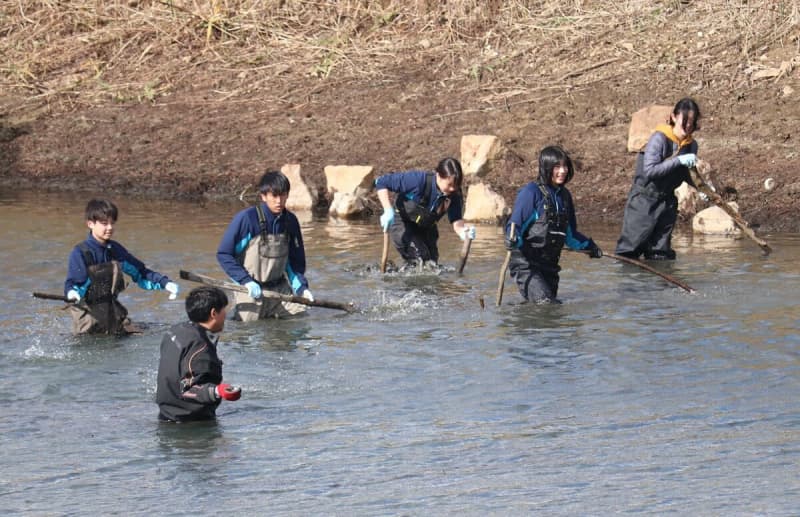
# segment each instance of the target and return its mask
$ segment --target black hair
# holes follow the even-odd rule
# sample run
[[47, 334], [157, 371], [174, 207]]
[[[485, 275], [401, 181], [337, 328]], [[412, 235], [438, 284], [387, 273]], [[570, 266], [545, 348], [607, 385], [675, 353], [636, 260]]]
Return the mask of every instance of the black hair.
[[443, 179], [454, 177], [454, 186], [456, 190], [460, 190], [463, 182], [463, 174], [461, 164], [457, 159], [448, 157], [441, 160], [436, 167], [435, 170], [438, 176]]
[[[674, 121], [673, 118], [677, 118], [679, 114], [683, 113], [682, 129], [688, 133], [697, 129], [698, 127], [698, 122], [701, 117], [699, 106], [692, 98], [683, 98], [676, 103], [669, 121], [670, 125], [674, 125]], [[687, 116], [690, 112], [694, 113], [693, 126], [690, 131], [687, 127], [689, 117]]]
[[287, 177], [282, 173], [278, 171], [267, 171], [261, 178], [258, 185], [259, 191], [262, 194], [271, 193], [278, 196], [288, 194], [290, 190], [290, 183]]
[[572, 161], [564, 149], [558, 146], [547, 146], [540, 151], [539, 160], [539, 175], [540, 183], [547, 185], [551, 185], [553, 170], [557, 164], [563, 163], [567, 166], [568, 170], [566, 179], [564, 183], [568, 183], [572, 178], [574, 174], [574, 169]]
[[208, 321], [211, 316], [211, 310], [215, 308], [218, 312], [228, 305], [228, 299], [224, 291], [220, 288], [208, 286], [201, 286], [192, 290], [187, 296], [185, 302], [185, 306], [188, 317], [192, 322], [201, 323]]
[[85, 212], [86, 221], [109, 221], [116, 222], [118, 215], [118, 209], [112, 202], [104, 199], [92, 199], [87, 204]]

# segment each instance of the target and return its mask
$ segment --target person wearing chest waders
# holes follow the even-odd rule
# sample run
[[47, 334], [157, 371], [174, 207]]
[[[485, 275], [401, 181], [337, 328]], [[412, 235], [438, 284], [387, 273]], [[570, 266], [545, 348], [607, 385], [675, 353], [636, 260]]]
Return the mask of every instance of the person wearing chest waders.
[[[461, 190], [463, 175], [460, 163], [454, 158], [446, 158], [440, 161], [433, 172], [415, 170], [388, 174], [379, 177], [375, 182], [378, 198], [383, 208], [380, 223], [384, 232], [389, 232], [394, 245], [406, 263], [404, 267], [416, 268], [421, 265], [437, 267], [439, 256], [437, 223], [446, 213], [453, 229], [461, 239], [475, 239], [476, 231], [474, 226], [467, 226], [463, 218], [463, 201]], [[395, 194], [394, 205], [390, 199], [389, 191]]]
[[131, 332], [127, 309], [118, 301], [118, 295], [126, 286], [124, 273], [143, 289], [152, 290], [164, 289], [170, 293], [169, 300], [175, 299], [180, 287], [166, 276], [149, 269], [118, 242], [111, 239], [118, 216], [118, 209], [112, 202], [102, 199], [93, 199], [88, 202], [85, 213], [89, 234], [86, 240], [75, 246], [68, 258], [68, 271], [64, 286], [65, 297], [73, 303], [69, 308], [73, 323], [73, 331], [77, 334], [89, 333], [96, 334], [100, 333], [118, 335]]
[[667, 124], [659, 124], [649, 139], [643, 152], [638, 153], [635, 174], [625, 207], [622, 231], [616, 246], [616, 254], [637, 260], [643, 254], [646, 260], [674, 260], [677, 256], [671, 245], [671, 237], [678, 213], [678, 201], [673, 191], [685, 181], [694, 188], [689, 169], [696, 164], [698, 145], [692, 136], [698, 125], [700, 114], [698, 105], [691, 98], [684, 98], [676, 104]]
[[262, 296], [262, 289], [284, 294], [296, 294], [314, 302], [314, 297], [305, 278], [306, 260], [300, 225], [296, 216], [285, 208], [290, 190], [290, 182], [283, 173], [269, 170], [261, 178], [258, 185], [260, 201], [254, 206], [245, 209], [236, 214], [223, 235], [217, 251], [217, 259], [225, 273], [235, 282], [246, 287], [249, 293], [232, 292], [234, 304], [233, 319], [249, 322], [271, 317], [283, 318], [305, 313], [305, 306]]
[[505, 229], [505, 248], [510, 251], [509, 270], [518, 287], [521, 294], [526, 301], [538, 303], [559, 302], [556, 298], [559, 284], [559, 258], [564, 245], [574, 250], [586, 250], [591, 258], [602, 258], [602, 251], [592, 240], [577, 231], [574, 207], [571, 195], [565, 185], [572, 179], [574, 172], [572, 161], [566, 152], [558, 146], [547, 146], [539, 154], [539, 179], [522, 187], [516, 198], [511, 215]]

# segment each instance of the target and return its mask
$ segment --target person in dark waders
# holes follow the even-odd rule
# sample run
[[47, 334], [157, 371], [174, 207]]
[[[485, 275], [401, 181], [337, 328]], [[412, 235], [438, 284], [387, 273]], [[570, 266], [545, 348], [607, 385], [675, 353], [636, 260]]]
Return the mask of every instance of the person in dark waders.
[[186, 298], [185, 305], [189, 321], [175, 325], [164, 335], [161, 343], [157, 384], [156, 401], [159, 407], [159, 419], [163, 421], [182, 422], [215, 419], [216, 411], [222, 400], [235, 401], [241, 397], [241, 388], [223, 382], [222, 369], [223, 362], [219, 359], [217, 351], [218, 335], [224, 329], [228, 299], [223, 290], [215, 287], [202, 286], [192, 290]]
[[676, 255], [671, 246], [671, 237], [678, 213], [678, 203], [674, 191], [684, 181], [695, 187], [688, 170], [696, 164], [698, 144], [691, 136], [697, 127], [700, 116], [699, 106], [692, 99], [684, 98], [676, 104], [667, 124], [659, 124], [649, 139], [643, 152], [638, 153], [634, 178], [625, 207], [622, 231], [616, 246], [616, 254], [637, 260], [643, 254], [645, 259], [656, 260], [674, 260]]
[[149, 269], [118, 242], [111, 239], [118, 216], [118, 209], [112, 202], [102, 199], [93, 199], [88, 202], [85, 212], [86, 223], [90, 231], [86, 240], [75, 246], [69, 256], [67, 276], [64, 285], [65, 297], [72, 302], [69, 308], [73, 323], [73, 332], [77, 334], [125, 334], [132, 331], [127, 309], [117, 300], [118, 295], [126, 286], [123, 272], [142, 288], [148, 290], [165, 290], [170, 293], [169, 300], [175, 299], [180, 287], [166, 276]]
[[[453, 229], [461, 239], [475, 239], [476, 231], [474, 226], [467, 226], [463, 218], [463, 198], [461, 192], [463, 175], [460, 163], [455, 158], [445, 158], [440, 161], [433, 172], [416, 170], [386, 174], [378, 178], [375, 182], [378, 198], [383, 208], [380, 223], [384, 232], [389, 232], [394, 245], [406, 263], [404, 267], [417, 268], [421, 266], [437, 269], [439, 256], [438, 241], [439, 235], [437, 223], [446, 213]], [[389, 195], [390, 190], [395, 194], [394, 205]]]
[[559, 262], [561, 251], [564, 245], [575, 250], [587, 250], [591, 258], [602, 258], [603, 252], [592, 240], [577, 231], [574, 207], [571, 195], [565, 186], [574, 176], [573, 164], [567, 153], [558, 146], [547, 146], [539, 154], [539, 179], [522, 187], [517, 195], [511, 215], [505, 229], [505, 248], [510, 251], [509, 271], [525, 301], [540, 303], [553, 302], [558, 304], [557, 295], [560, 269]]
[[314, 297], [305, 278], [306, 258], [300, 225], [296, 216], [285, 207], [290, 191], [290, 182], [285, 175], [277, 171], [267, 171], [261, 178], [258, 185], [260, 198], [256, 205], [245, 209], [236, 214], [226, 230], [218, 246], [217, 259], [222, 268], [231, 279], [247, 288], [248, 293], [233, 292], [233, 319], [248, 322], [269, 318], [284, 318], [305, 313], [305, 305], [262, 296], [262, 289], [284, 294], [302, 296], [313, 303]]

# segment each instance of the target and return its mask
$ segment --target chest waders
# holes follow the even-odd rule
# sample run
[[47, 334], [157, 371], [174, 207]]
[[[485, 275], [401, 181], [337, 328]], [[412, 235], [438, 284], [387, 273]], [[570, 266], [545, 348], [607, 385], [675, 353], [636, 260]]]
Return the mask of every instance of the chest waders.
[[565, 243], [568, 224], [569, 207], [565, 198], [565, 205], [559, 213], [548, 189], [542, 185], [537, 184], [544, 198], [543, 208], [544, 212], [544, 217], [538, 219], [531, 225], [523, 236], [522, 252], [525, 257], [536, 262], [540, 262], [559, 270], [558, 264], [561, 252]]
[[[287, 232], [276, 234], [268, 233], [267, 222], [261, 203], [256, 206], [259, 221], [260, 231], [259, 235], [251, 241], [239, 259], [241, 264], [256, 281], [260, 283], [263, 289], [278, 292], [282, 294], [293, 294], [285, 273], [289, 254], [289, 237]], [[286, 317], [304, 311], [304, 306], [273, 299], [262, 298], [254, 301], [247, 293], [233, 292], [233, 297], [236, 308], [234, 317], [246, 321], [253, 321], [270, 317]]]
[[436, 188], [435, 184], [436, 178], [434, 173], [427, 173], [423, 191], [418, 201], [407, 199], [403, 196], [398, 195], [395, 202], [395, 212], [401, 216], [396, 218], [389, 231], [393, 243], [402, 257], [407, 262], [413, 262], [438, 261], [438, 230], [437, 223], [447, 212], [451, 201], [448, 197], [432, 211], [429, 207]]
[[559, 262], [561, 251], [565, 243], [569, 219], [570, 208], [568, 199], [565, 197], [563, 210], [559, 213], [556, 209], [555, 203], [548, 189], [540, 184], [538, 186], [544, 198], [543, 206], [544, 214], [525, 231], [521, 248], [512, 251], [509, 266], [510, 271], [523, 297], [530, 302], [556, 302], [560, 269]]
[[414, 224], [422, 229], [426, 229], [436, 225], [446, 212], [449, 205], [449, 199], [433, 210], [429, 209], [431, 198], [435, 189], [435, 173], [427, 173], [423, 192], [418, 201], [403, 198], [405, 196], [397, 196], [396, 207], [396, 212], [406, 221]]
[[90, 283], [85, 295], [85, 305], [70, 305], [70, 311], [73, 321], [73, 332], [78, 334], [85, 333], [101, 333], [113, 335], [126, 334], [125, 326], [129, 323], [127, 310], [117, 299], [118, 294], [126, 288], [124, 277], [120, 263], [116, 259], [100, 264], [94, 264], [93, 256], [86, 243], [81, 243], [79, 247], [86, 265]]

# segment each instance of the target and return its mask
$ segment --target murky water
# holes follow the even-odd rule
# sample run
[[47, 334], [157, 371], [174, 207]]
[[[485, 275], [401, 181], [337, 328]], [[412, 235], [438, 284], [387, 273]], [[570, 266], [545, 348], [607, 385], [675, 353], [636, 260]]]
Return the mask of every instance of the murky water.
[[[154, 400], [159, 341], [166, 327], [185, 318], [182, 303], [132, 286], [122, 297], [135, 320], [149, 324], [145, 334], [119, 339], [69, 336], [69, 318], [60, 303], [32, 299], [32, 291], [61, 292], [70, 247], [86, 236], [82, 213], [87, 198], [0, 192], [0, 258], [2, 262], [0, 325], [0, 387], [5, 395], [0, 430], [0, 506], [8, 512], [37, 515], [183, 513], [249, 515], [449, 515], [604, 515], [617, 512], [695, 515], [797, 515], [800, 499], [797, 465], [800, 458], [800, 364], [799, 348], [800, 235], [767, 236], [776, 253], [766, 258], [747, 240], [677, 238], [678, 262], [663, 269], [699, 291], [691, 295], [631, 266], [564, 253], [559, 306], [523, 306], [515, 286], [508, 280], [502, 307], [493, 305], [503, 251], [498, 228], [481, 225], [463, 276], [384, 277], [374, 271], [382, 250], [378, 224], [304, 219], [310, 285], [318, 298], [356, 302], [362, 312], [350, 315], [319, 308], [300, 320], [228, 324], [220, 346], [227, 379], [244, 387], [242, 401], [221, 405], [216, 424], [160, 425]], [[188, 204], [118, 200], [122, 214], [114, 236], [154, 269], [176, 278], [180, 268], [224, 278], [215, 261], [216, 244], [238, 204]], [[442, 262], [455, 266], [461, 241], [443, 230]], [[593, 227], [584, 221], [581, 228], [611, 250], [618, 228]]]

